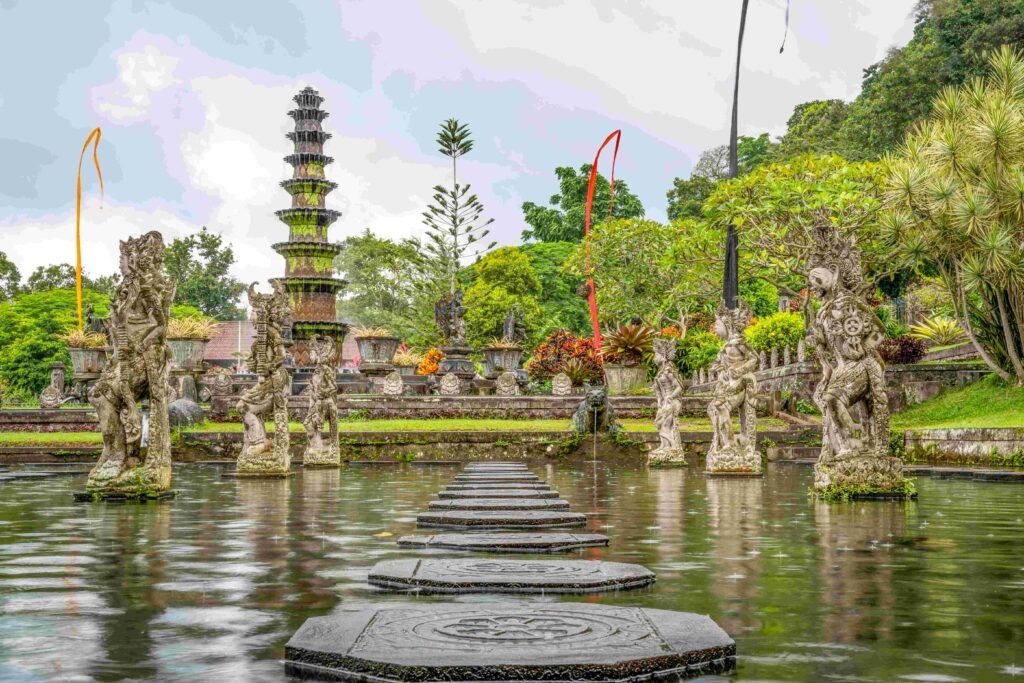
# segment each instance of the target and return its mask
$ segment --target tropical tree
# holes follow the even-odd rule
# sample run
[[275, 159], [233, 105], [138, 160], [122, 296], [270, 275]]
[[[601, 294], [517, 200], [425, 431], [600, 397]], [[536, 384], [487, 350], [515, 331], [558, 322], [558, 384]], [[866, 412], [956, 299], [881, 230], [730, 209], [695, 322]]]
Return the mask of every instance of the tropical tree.
[[863, 254], [862, 261], [869, 277], [877, 278], [895, 271], [879, 239], [878, 215], [881, 208], [880, 167], [870, 162], [850, 163], [835, 155], [821, 157], [806, 155], [784, 162], [765, 165], [738, 179], [723, 183], [704, 205], [709, 227], [723, 233], [730, 224], [736, 225], [743, 253], [740, 265], [743, 277], [764, 279], [777, 287], [782, 294], [795, 297], [805, 285], [815, 247], [815, 235], [821, 227], [835, 226], [842, 237], [855, 239]]
[[516, 247], [507, 247], [490, 252], [470, 268], [472, 283], [466, 291], [464, 301], [466, 309], [465, 319], [468, 339], [476, 347], [486, 346], [492, 339], [501, 337], [505, 318], [514, 305], [519, 305], [527, 335], [535, 341], [543, 321], [543, 310], [536, 299], [541, 292], [541, 283], [526, 254]]
[[[592, 164], [583, 164], [578, 171], [570, 167], [559, 167], [554, 170], [559, 182], [559, 193], [552, 196], [549, 201], [551, 206], [541, 206], [531, 202], [524, 202], [522, 206], [525, 221], [530, 227], [522, 232], [523, 242], [579, 242], [583, 240], [587, 194]], [[624, 180], [616, 179], [614, 190], [614, 205], [611, 212], [612, 218], [640, 218], [644, 216], [644, 208], [639, 198], [633, 194]], [[609, 206], [611, 199], [611, 187], [609, 181], [599, 173], [596, 177], [592, 211], [592, 216], [602, 220], [609, 215]]]
[[566, 272], [581, 279], [593, 277], [600, 321], [610, 326], [635, 317], [658, 329], [667, 320], [685, 326], [685, 315], [716, 296], [717, 282], [713, 276], [716, 270], [720, 278], [721, 258], [719, 251], [720, 233], [696, 221], [679, 222], [667, 225], [648, 220], [619, 219], [593, 226], [587, 240], [575, 248], [565, 266]]
[[21, 275], [19, 270], [15, 264], [10, 260], [4, 252], [0, 251], [0, 301], [6, 301], [12, 298], [20, 291], [21, 281]]
[[488, 226], [494, 219], [483, 220], [484, 207], [476, 195], [470, 193], [470, 184], [459, 185], [457, 171], [457, 160], [471, 151], [474, 144], [467, 124], [461, 124], [455, 119], [449, 119], [442, 123], [436, 140], [440, 152], [451, 159], [452, 169], [452, 183], [450, 187], [435, 185], [433, 201], [422, 215], [428, 231], [424, 250], [434, 264], [439, 279], [451, 295], [455, 292], [458, 273], [465, 260], [478, 257], [493, 248], [496, 243], [492, 242], [485, 246], [479, 242], [489, 234]]
[[210, 232], [204, 225], [199, 232], [183, 238], [174, 239], [166, 248], [164, 270], [178, 281], [174, 303], [193, 306], [209, 316], [219, 320], [238, 320], [242, 314], [239, 304], [240, 298], [245, 289], [245, 285], [230, 275], [230, 269], [235, 260], [231, 246], [224, 243], [222, 236]]
[[886, 197], [892, 209], [885, 214], [886, 235], [908, 263], [937, 270], [952, 295], [956, 318], [985, 362], [1001, 377], [1024, 385], [1024, 60], [1019, 52], [1004, 47], [991, 56], [989, 76], [962, 88], [947, 88], [933, 101], [933, 116], [908, 138], [900, 154], [886, 159]]
[[[75, 287], [76, 275], [74, 266], [65, 263], [38, 267], [27, 277], [25, 285], [26, 291], [35, 292], [43, 292], [53, 289]], [[83, 274], [83, 288], [86, 279]]]

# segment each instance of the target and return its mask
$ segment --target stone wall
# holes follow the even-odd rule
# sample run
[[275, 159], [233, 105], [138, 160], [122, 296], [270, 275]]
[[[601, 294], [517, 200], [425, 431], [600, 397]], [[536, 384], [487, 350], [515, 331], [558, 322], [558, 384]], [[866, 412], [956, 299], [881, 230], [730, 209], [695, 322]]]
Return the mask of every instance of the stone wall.
[[[990, 373], [986, 365], [979, 362], [967, 361], [963, 362], [924, 363], [904, 365], [890, 365], [886, 367], [886, 380], [889, 393], [890, 411], [899, 412], [909, 406], [932, 398], [944, 389], [973, 383]], [[814, 389], [821, 377], [820, 367], [815, 363], [807, 361], [761, 370], [756, 373], [760, 393], [790, 393], [794, 399], [811, 402]], [[691, 392], [710, 392], [713, 386], [709, 383], [691, 385]]]
[[904, 435], [904, 445], [909, 461], [920, 460], [962, 464], [1003, 465], [1011, 464], [1024, 465], [1024, 428], [960, 428], [956, 429], [907, 430]]
[[0, 410], [0, 431], [53, 432], [75, 432], [98, 431], [98, 419], [94, 410], [90, 408], [81, 409], [24, 409]]

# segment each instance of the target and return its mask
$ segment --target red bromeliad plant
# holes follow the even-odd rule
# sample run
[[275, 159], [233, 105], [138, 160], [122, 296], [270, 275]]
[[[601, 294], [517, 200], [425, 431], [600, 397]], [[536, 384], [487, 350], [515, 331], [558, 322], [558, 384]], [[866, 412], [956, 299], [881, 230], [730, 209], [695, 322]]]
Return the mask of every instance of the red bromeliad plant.
[[602, 379], [602, 366], [592, 339], [578, 337], [565, 329], [560, 329], [548, 335], [544, 342], [537, 346], [531, 359], [526, 363], [525, 367], [531, 379], [541, 381], [546, 380], [562, 372], [570, 373], [574, 383], [600, 383]]
[[638, 365], [645, 357], [650, 355], [652, 351], [654, 332], [651, 328], [641, 323], [631, 323], [621, 325], [603, 336], [603, 342], [602, 355], [605, 362], [614, 364], [631, 365]]

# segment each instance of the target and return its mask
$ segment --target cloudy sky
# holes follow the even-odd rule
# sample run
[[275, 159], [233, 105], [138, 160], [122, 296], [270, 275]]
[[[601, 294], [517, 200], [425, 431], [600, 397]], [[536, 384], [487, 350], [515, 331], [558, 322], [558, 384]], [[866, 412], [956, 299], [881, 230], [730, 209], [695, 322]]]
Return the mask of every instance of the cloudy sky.
[[[235, 275], [249, 282], [282, 274], [283, 262], [269, 247], [287, 234], [272, 212], [288, 205], [288, 196], [277, 184], [286, 177], [291, 96], [308, 84], [326, 96], [330, 178], [340, 184], [327, 202], [344, 214], [332, 229], [335, 240], [367, 228], [393, 238], [421, 233], [420, 215], [434, 186], [448, 177], [433, 141], [439, 122], [451, 116], [470, 123], [477, 145], [459, 172], [480, 193], [500, 243], [516, 243], [523, 228], [519, 207], [523, 201], [545, 202], [556, 190], [553, 168], [587, 162], [608, 132], [621, 127], [623, 136], [617, 172], [639, 194], [651, 218], [665, 218], [665, 194], [674, 176], [686, 176], [700, 151], [726, 141], [739, 0], [244, 0], [116, 0], [112, 2], [0, 0], [0, 246], [26, 275], [38, 265], [74, 261], [74, 179], [81, 145], [93, 126], [103, 128], [100, 156], [107, 190], [102, 208], [93, 172], [85, 172], [83, 216], [84, 268], [95, 275], [114, 271], [119, 238], [156, 228], [169, 240], [207, 225], [236, 247]], [[793, 0], [787, 51], [780, 55], [785, 0], [752, 0], [741, 80], [740, 133], [781, 132], [794, 104], [819, 98], [853, 98], [859, 90], [862, 69], [911, 37], [913, 0]]]

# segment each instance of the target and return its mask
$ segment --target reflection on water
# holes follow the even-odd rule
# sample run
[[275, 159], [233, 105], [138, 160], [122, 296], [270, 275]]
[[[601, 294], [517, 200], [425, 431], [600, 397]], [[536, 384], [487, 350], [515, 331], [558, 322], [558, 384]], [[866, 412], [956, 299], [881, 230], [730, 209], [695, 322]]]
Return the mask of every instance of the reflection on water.
[[[524, 597], [513, 600], [573, 599], [710, 613], [737, 641], [740, 655], [737, 678], [751, 680], [990, 680], [1024, 672], [1024, 488], [1013, 485], [919, 479], [920, 502], [824, 505], [807, 498], [810, 469], [774, 464], [765, 479], [708, 479], [696, 471], [652, 470], [600, 463], [533, 467], [613, 540], [610, 548], [588, 548], [568, 556], [642, 563], [659, 573], [657, 585], [647, 590], [578, 598]], [[286, 680], [280, 663], [284, 643], [307, 617], [327, 614], [341, 602], [426, 599], [378, 592], [365, 583], [369, 566], [382, 559], [451, 552], [398, 550], [395, 539], [415, 529], [415, 516], [456, 471], [450, 467], [381, 466], [301, 471], [292, 480], [222, 480], [215, 466], [181, 466], [176, 469], [177, 501], [137, 506], [72, 504], [69, 494], [85, 482], [68, 478], [10, 482], [0, 486], [0, 680]], [[472, 595], [454, 600], [493, 601], [493, 596]]]

